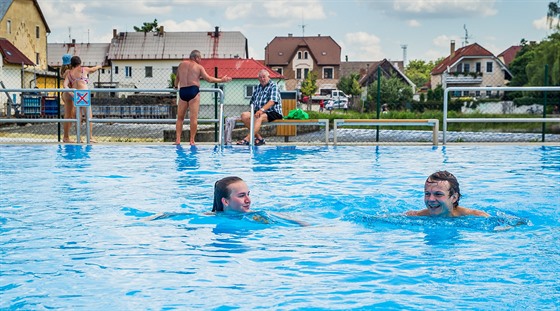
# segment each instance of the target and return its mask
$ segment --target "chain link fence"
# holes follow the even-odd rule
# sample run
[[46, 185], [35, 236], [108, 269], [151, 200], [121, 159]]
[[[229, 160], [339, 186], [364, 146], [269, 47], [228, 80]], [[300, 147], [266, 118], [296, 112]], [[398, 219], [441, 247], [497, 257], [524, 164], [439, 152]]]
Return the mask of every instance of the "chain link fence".
[[[512, 91], [490, 88], [503, 86], [487, 77], [487, 89], [469, 89], [469, 82], [481, 80], [480, 75], [466, 75], [466, 77], [454, 76], [447, 80], [447, 86], [466, 87], [449, 92], [447, 119], [470, 118], [488, 119], [489, 122], [456, 122], [445, 124], [443, 90], [430, 90], [417, 96], [415, 100], [407, 102], [365, 102], [359, 98], [351, 98], [349, 107], [330, 110], [323, 109], [317, 104], [301, 104], [298, 93], [287, 89], [284, 79], [273, 79], [283, 91], [284, 112], [297, 108], [306, 109], [311, 119], [330, 119], [329, 143], [333, 143], [333, 119], [439, 119], [441, 127], [446, 125], [446, 142], [560, 142], [560, 122], [536, 122], [527, 123], [490, 121], [499, 118], [549, 118], [553, 120], [559, 117], [560, 91]], [[113, 120], [109, 122], [92, 122], [92, 131], [94, 139], [99, 142], [144, 142], [148, 143], [173, 142], [175, 138], [175, 122], [177, 115], [177, 102], [176, 93], [172, 88], [176, 67], [166, 68], [140, 67], [121, 68], [117, 71], [101, 70], [89, 76], [89, 86], [92, 90], [91, 111], [94, 120]], [[0, 76], [0, 143], [32, 142], [42, 143], [62, 141], [63, 122], [34, 122], [30, 120], [63, 119], [65, 107], [60, 92], [42, 90], [62, 85], [56, 76], [48, 77], [22, 76], [21, 72], [3, 71]], [[432, 129], [420, 126], [356, 126], [337, 128], [337, 143], [369, 144], [374, 143], [432, 143]], [[224, 95], [224, 117], [235, 117], [248, 110], [253, 89], [258, 83], [257, 76], [258, 70], [245, 70], [233, 68], [216, 68], [210, 75], [221, 77], [223, 72], [235, 72], [233, 82], [213, 84], [202, 81], [201, 88], [220, 89]], [[293, 125], [297, 130], [287, 135], [277, 126], [263, 126], [263, 135], [270, 143], [325, 144], [325, 127], [309, 125]], [[219, 130], [216, 122], [203, 122], [218, 119], [219, 99], [215, 93], [203, 91], [200, 95], [199, 125], [196, 141], [202, 143], [214, 143], [218, 141]], [[243, 138], [249, 131], [238, 124], [231, 135], [233, 141]], [[188, 114], [186, 114], [183, 136], [189, 137]], [[76, 141], [76, 130], [74, 122], [70, 130], [71, 140]], [[81, 123], [80, 132], [84, 136], [86, 126]], [[440, 130], [440, 141], [444, 140]]]

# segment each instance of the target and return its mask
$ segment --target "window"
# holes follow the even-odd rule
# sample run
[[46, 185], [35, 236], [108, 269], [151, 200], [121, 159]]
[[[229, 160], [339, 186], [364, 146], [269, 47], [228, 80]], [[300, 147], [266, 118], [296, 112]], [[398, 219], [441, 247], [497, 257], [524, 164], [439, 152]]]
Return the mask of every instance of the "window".
[[493, 72], [493, 62], [487, 62], [486, 65], [486, 72], [490, 73]]
[[39, 53], [35, 53], [36, 55], [36, 59], [35, 63], [37, 66], [40, 65], [40, 55]]
[[[486, 91], [486, 93], [487, 97], [491, 97], [492, 93], [492, 91]], [[487, 85], [487, 87], [492, 87], [489, 85]]]
[[297, 58], [300, 59], [302, 59], [302, 52], [300, 51], [299, 50]]
[[116, 66], [114, 68], [114, 74], [119, 74], [119, 68], [120, 67]]
[[146, 66], [145, 69], [145, 77], [149, 78], [153, 77], [153, 67], [151, 66]]
[[244, 90], [245, 88], [245, 98], [251, 98], [252, 95], [254, 91], [255, 86], [253, 85], [245, 85]]
[[307, 68], [305, 68], [304, 71], [304, 79], [307, 78], [307, 77], [309, 73], [309, 69]]
[[306, 52], [308, 51], [304, 52], [304, 59], [308, 59], [308, 52]]
[[132, 77], [132, 67], [130, 66], [125, 66], [125, 77]]
[[302, 79], [302, 73], [300, 68], [299, 67], [296, 71], [296, 79]]
[[36, 26], [36, 38], [39, 39], [40, 37], [40, 27], [38, 26]]
[[463, 91], [463, 96], [468, 97], [470, 95], [469, 91]]
[[463, 72], [463, 64], [461, 63], [457, 65], [457, 70], [455, 71], [459, 73]]
[[470, 64], [466, 63], [463, 65], [463, 70], [465, 73], [469, 73], [470, 71]]
[[333, 73], [334, 69], [331, 67], [326, 67], [328, 68], [323, 68], [323, 78], [326, 79], [333, 79]]
[[481, 64], [480, 62], [476, 62], [475, 67], [476, 69], [474, 70], [478, 73], [482, 72], [481, 71]]
[[277, 67], [275, 68], [272, 69], [281, 75], [283, 75], [283, 68], [281, 67]]
[[480, 92], [478, 89], [476, 92], [475, 90], [475, 95], [476, 97], [480, 97]]
[[7, 20], [6, 25], [6, 30], [8, 34], [11, 34], [11, 20]]

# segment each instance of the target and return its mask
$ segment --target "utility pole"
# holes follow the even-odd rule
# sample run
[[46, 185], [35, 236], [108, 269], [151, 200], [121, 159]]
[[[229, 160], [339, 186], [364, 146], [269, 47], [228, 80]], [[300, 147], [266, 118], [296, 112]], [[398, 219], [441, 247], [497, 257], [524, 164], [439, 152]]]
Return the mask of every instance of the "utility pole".
[[403, 67], [406, 68], [407, 56], [407, 46], [406, 44], [402, 44], [401, 47], [403, 50]]

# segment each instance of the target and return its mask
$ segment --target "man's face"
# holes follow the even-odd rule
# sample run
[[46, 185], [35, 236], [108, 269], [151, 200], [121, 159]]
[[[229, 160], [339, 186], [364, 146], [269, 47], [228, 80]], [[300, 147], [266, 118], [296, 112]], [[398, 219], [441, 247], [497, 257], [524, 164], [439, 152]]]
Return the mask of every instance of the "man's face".
[[453, 210], [453, 205], [457, 200], [457, 194], [450, 195], [450, 185], [448, 181], [427, 181], [425, 184], [424, 200], [426, 207], [429, 211], [431, 215], [436, 216], [447, 216], [452, 214]]
[[265, 74], [259, 74], [258, 77], [258, 79], [261, 85], [264, 86], [267, 84], [268, 84], [269, 80], [269, 76]]

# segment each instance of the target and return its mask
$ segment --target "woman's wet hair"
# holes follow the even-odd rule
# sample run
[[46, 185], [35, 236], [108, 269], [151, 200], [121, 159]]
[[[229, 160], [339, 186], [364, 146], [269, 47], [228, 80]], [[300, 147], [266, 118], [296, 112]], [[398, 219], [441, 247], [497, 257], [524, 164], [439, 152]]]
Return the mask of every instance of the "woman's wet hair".
[[221, 179], [216, 182], [214, 188], [214, 196], [212, 212], [223, 212], [224, 210], [222, 199], [223, 198], [229, 199], [231, 194], [231, 190], [228, 186], [236, 182], [243, 181], [242, 179], [236, 176], [230, 176]]
[[455, 203], [454, 202], [454, 207], [457, 207], [459, 205], [459, 201], [461, 197], [460, 189], [458, 180], [457, 179], [453, 174], [447, 171], [437, 171], [429, 176], [426, 181], [426, 183], [433, 183], [441, 181], [448, 181], [449, 185], [449, 195], [451, 196], [457, 193], [457, 199]]

